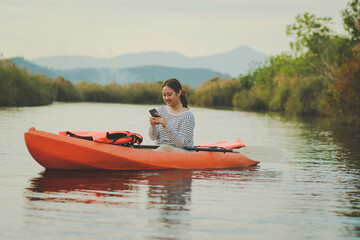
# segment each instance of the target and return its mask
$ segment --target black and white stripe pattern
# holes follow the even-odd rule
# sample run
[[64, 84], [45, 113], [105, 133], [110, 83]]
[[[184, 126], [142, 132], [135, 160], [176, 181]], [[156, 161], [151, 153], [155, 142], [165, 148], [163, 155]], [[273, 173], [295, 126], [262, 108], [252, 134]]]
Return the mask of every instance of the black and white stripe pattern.
[[166, 104], [157, 108], [158, 113], [166, 118], [168, 122], [167, 128], [163, 128], [161, 124], [153, 126], [150, 126], [149, 135], [151, 140], [156, 140], [156, 144], [167, 144], [172, 145], [179, 148], [189, 147], [193, 146], [193, 136], [195, 124], [195, 120], [192, 111], [188, 110], [182, 113], [175, 115], [170, 113]]

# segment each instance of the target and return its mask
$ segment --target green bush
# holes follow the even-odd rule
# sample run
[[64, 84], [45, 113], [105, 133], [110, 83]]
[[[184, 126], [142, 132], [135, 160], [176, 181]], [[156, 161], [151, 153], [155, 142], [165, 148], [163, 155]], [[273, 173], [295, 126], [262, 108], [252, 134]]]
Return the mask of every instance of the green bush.
[[63, 78], [63, 77], [60, 76], [54, 80], [54, 84], [55, 98], [56, 101], [65, 102], [75, 102], [80, 101], [82, 100], [81, 95], [79, 89], [74, 86], [70, 81]]
[[239, 81], [234, 79], [233, 80], [220, 78], [215, 78], [203, 83], [195, 90], [193, 98], [195, 105], [205, 107], [233, 107], [232, 101], [235, 93], [241, 89], [241, 85]]
[[253, 111], [263, 111], [267, 110], [267, 106], [263, 100], [261, 98], [259, 93], [255, 90], [248, 90], [244, 89], [239, 92], [236, 93], [233, 98], [233, 103], [234, 109], [240, 110]]
[[52, 103], [53, 99], [53, 85], [52, 80], [48, 78], [43, 75], [32, 75], [25, 70], [26, 69], [19, 68], [12, 62], [9, 60], [0, 60], [0, 106], [27, 106], [44, 105]]

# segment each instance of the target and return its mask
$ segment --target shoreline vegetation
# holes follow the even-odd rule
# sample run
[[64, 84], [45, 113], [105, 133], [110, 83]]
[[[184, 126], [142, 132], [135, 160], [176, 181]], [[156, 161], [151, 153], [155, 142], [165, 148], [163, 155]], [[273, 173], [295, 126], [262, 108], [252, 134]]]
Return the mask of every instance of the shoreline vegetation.
[[[308, 13], [296, 16], [296, 22], [287, 26], [287, 34], [295, 39], [290, 45], [292, 53], [284, 53], [270, 57], [267, 62], [258, 64], [246, 74], [233, 79], [215, 78], [208, 80], [195, 89], [188, 86], [184, 86], [189, 96], [190, 105], [211, 108], [221, 108], [250, 111], [260, 111], [283, 112], [299, 116], [320, 116], [334, 119], [342, 124], [349, 125], [360, 125], [360, 7], [359, 0], [353, 0], [342, 13], [344, 29], [348, 32], [348, 36], [338, 36], [328, 26], [331, 22], [331, 18], [319, 18]], [[7, 59], [0, 59], [0, 107], [38, 106], [51, 104], [55, 101], [62, 102], [97, 102], [147, 104], [157, 104], [162, 103], [161, 86], [164, 79], [158, 82], [132, 83], [122, 85], [114, 83], [103, 85], [92, 83], [82, 82], [74, 84], [60, 76], [54, 79], [41, 75], [34, 75]]]

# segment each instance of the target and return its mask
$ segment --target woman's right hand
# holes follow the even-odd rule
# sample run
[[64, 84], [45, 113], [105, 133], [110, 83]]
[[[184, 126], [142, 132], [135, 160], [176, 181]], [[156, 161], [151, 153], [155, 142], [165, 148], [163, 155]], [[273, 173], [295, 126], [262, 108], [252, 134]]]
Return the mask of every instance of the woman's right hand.
[[156, 124], [156, 117], [149, 117], [149, 121], [151, 126], [155, 126]]

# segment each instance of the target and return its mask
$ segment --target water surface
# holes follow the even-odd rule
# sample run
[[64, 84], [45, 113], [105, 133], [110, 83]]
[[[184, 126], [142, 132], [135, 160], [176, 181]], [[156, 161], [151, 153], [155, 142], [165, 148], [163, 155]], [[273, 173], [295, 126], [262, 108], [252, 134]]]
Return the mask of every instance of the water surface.
[[46, 171], [31, 158], [24, 143], [23, 134], [31, 127], [55, 133], [66, 130], [129, 130], [143, 135], [145, 144], [152, 144], [147, 135], [148, 123], [148, 110], [156, 106], [86, 103], [57, 103], [49, 106], [24, 108], [0, 109], [0, 184], [1, 196], [0, 239], [234, 239], [356, 239], [360, 237], [360, 177], [360, 131], [356, 128], [334, 126], [323, 120], [312, 118], [291, 118], [278, 115], [195, 108], [191, 108], [196, 118], [195, 144], [225, 140], [233, 141], [239, 138], [248, 145], [262, 145], [279, 147], [285, 151], [285, 159], [280, 162], [260, 164], [254, 167], [218, 170], [112, 171]]

